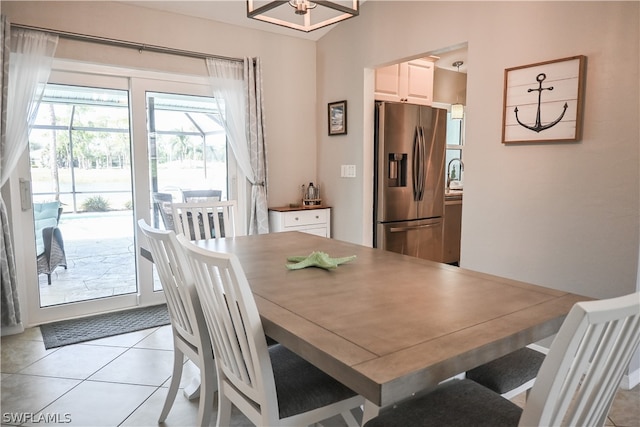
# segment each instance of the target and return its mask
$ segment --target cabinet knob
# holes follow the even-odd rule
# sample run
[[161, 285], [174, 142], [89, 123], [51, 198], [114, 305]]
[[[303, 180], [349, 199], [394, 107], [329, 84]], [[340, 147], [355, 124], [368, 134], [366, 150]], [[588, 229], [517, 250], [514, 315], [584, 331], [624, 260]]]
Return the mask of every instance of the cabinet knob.
[[295, 220], [297, 221], [300, 219], [297, 217], [295, 217]]

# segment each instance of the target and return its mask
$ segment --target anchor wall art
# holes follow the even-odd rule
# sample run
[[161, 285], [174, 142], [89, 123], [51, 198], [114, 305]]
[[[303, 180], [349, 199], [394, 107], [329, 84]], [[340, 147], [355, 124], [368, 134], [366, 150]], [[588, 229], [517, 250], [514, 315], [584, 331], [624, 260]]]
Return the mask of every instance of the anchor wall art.
[[582, 55], [511, 68], [505, 70], [503, 123], [502, 143], [541, 142], [566, 142], [577, 141], [581, 139], [584, 81], [586, 57]]

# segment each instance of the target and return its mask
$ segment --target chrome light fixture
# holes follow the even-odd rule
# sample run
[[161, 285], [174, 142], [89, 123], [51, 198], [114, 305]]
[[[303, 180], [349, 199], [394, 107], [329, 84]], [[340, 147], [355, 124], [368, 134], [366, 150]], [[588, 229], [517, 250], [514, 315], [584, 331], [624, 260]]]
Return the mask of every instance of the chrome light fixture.
[[359, 0], [337, 1], [313, 1], [307, 0], [271, 1], [247, 0], [247, 16], [254, 19], [286, 27], [305, 32], [309, 32], [359, 15]]
[[[464, 118], [464, 105], [460, 103], [456, 103], [451, 105], [451, 119], [459, 119], [459, 120]], [[459, 69], [462, 64], [463, 66], [463, 61], [455, 61], [452, 65], [453, 67], [457, 67], [457, 71], [459, 72]]]

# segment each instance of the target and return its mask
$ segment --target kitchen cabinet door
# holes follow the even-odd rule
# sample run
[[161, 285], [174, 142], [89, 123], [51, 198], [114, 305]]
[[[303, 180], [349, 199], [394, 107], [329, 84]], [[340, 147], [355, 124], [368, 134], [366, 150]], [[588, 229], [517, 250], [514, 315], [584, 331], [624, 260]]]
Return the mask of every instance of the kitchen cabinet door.
[[447, 263], [459, 263], [460, 259], [461, 230], [462, 208], [462, 201], [460, 200], [445, 201], [444, 229], [443, 234], [443, 258], [442, 262]]
[[376, 100], [387, 101], [393, 101], [400, 102], [402, 98], [400, 84], [401, 77], [400, 76], [401, 71], [400, 69], [402, 64], [394, 64], [389, 66], [376, 69], [375, 76], [375, 96]]
[[433, 89], [434, 67], [434, 62], [423, 60], [415, 60], [407, 63], [405, 72], [407, 76], [405, 80], [406, 87], [404, 91], [406, 102], [415, 104], [426, 105], [431, 105], [433, 100]]

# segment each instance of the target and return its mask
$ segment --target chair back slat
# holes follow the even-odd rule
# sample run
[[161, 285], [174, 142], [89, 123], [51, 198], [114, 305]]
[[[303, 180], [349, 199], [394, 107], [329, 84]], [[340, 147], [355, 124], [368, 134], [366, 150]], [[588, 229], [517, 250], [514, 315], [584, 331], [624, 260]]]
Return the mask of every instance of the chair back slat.
[[189, 240], [197, 240], [224, 237], [232, 237], [245, 234], [239, 226], [237, 216], [237, 205], [236, 201], [221, 201], [222, 202], [174, 203], [172, 205], [174, 222], [177, 234], [183, 234], [189, 237]]
[[606, 300], [577, 303], [569, 313], [555, 339], [541, 367], [535, 384], [530, 393], [520, 421], [520, 425], [550, 425], [559, 426], [578, 425], [603, 426], [625, 370], [640, 342], [640, 292], [625, 296]]
[[198, 315], [202, 316], [202, 310], [200, 306], [195, 287], [189, 270], [184, 268], [186, 261], [173, 231], [154, 229], [143, 220], [139, 220], [138, 224], [146, 238], [166, 299], [172, 325], [185, 340], [195, 346], [200, 347], [200, 334], [206, 331], [199, 331]]
[[[616, 322], [616, 325], [610, 325], [608, 334], [612, 340], [617, 341], [612, 343], [612, 347], [620, 349], [615, 353], [601, 355], [608, 358], [601, 364], [600, 375], [610, 372], [611, 374], [606, 376], [602, 382], [591, 381], [590, 388], [591, 392], [600, 388], [600, 394], [607, 396], [614, 396], [618, 389], [619, 383], [616, 379], [622, 377], [628, 363], [624, 362], [630, 359], [635, 350], [633, 346], [634, 340], [638, 335], [640, 330], [640, 316]], [[604, 399], [597, 400], [592, 398], [590, 399], [585, 399], [582, 405], [582, 409], [585, 414], [580, 417], [575, 417], [576, 421], [575, 425], [603, 425], [613, 400], [608, 401]]]
[[185, 250], [185, 254], [193, 275], [204, 313], [219, 368], [219, 373], [236, 388], [262, 407], [277, 407], [277, 400], [272, 368], [262, 325], [252, 292], [243, 270], [236, 256], [232, 254], [212, 252], [198, 247], [188, 240], [185, 235], [179, 235], [178, 240]]

